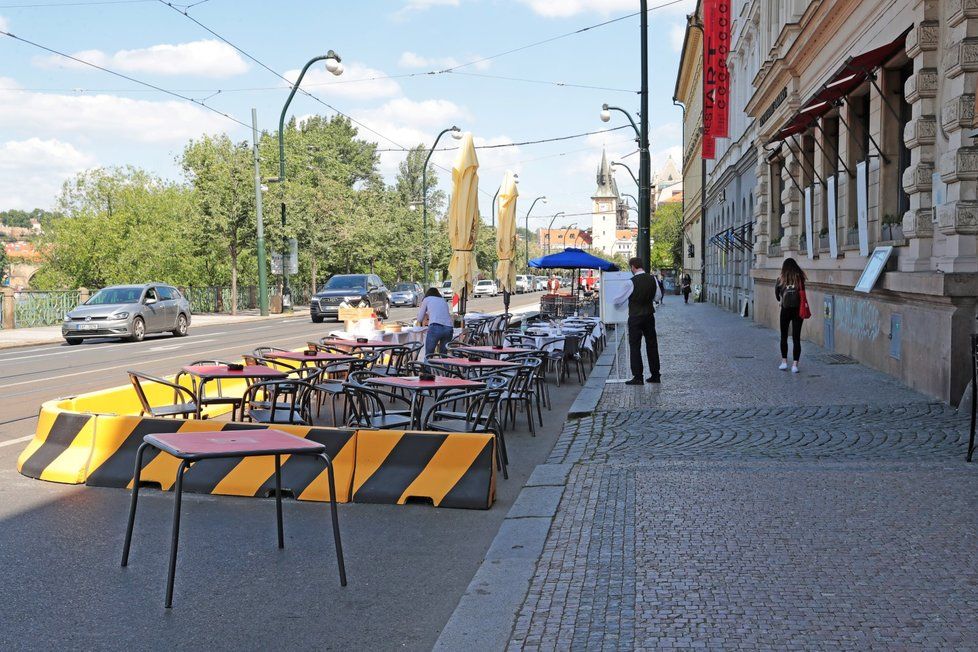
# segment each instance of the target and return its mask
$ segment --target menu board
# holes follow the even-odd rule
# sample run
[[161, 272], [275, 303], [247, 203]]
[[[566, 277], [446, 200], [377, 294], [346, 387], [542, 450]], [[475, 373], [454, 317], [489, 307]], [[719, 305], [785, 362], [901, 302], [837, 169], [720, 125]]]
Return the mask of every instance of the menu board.
[[600, 281], [600, 314], [603, 324], [626, 324], [628, 317], [628, 307], [626, 302], [619, 306], [615, 306], [613, 301], [624, 289], [625, 284], [630, 284], [632, 275], [629, 271], [610, 272], [602, 271]]

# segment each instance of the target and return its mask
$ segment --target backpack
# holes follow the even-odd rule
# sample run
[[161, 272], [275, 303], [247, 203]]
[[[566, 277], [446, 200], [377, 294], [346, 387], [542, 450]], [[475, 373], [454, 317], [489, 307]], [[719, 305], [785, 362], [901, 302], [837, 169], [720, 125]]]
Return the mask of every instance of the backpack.
[[793, 286], [788, 286], [782, 289], [781, 298], [781, 303], [782, 307], [792, 309], [801, 307], [801, 300], [799, 290], [797, 287], [792, 285]]

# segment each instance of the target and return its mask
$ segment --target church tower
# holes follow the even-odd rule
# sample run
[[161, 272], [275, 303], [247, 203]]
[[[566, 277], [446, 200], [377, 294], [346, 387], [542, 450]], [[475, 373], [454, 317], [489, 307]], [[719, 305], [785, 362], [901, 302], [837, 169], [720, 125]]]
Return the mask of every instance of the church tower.
[[603, 150], [600, 165], [596, 175], [597, 187], [592, 196], [592, 247], [609, 255], [613, 255], [617, 238], [620, 198], [616, 182], [611, 172], [611, 167], [607, 160], [606, 154]]

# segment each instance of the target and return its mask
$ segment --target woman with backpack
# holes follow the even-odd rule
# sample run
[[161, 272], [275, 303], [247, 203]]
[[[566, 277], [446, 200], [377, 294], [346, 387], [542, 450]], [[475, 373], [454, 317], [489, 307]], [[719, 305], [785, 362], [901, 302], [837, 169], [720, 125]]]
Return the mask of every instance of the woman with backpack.
[[793, 360], [791, 368], [791, 373], [799, 373], [798, 365], [801, 352], [801, 330], [804, 319], [810, 316], [810, 312], [805, 294], [805, 284], [806, 276], [794, 259], [789, 257], [784, 260], [781, 271], [775, 286], [775, 295], [780, 304], [780, 350], [782, 358], [779, 370], [788, 370], [788, 333], [790, 327], [793, 344]]

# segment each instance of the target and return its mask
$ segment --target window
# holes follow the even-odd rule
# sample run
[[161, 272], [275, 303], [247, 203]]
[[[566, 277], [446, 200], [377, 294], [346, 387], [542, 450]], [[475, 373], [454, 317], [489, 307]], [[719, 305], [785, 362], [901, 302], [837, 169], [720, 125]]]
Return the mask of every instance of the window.
[[782, 158], [776, 157], [769, 167], [770, 178], [769, 183], [770, 194], [769, 199], [769, 217], [770, 227], [769, 231], [771, 235], [772, 241], [780, 241], [784, 232], [781, 219], [785, 209], [783, 201], [784, 180], [782, 174], [784, 163]]
[[867, 90], [863, 95], [851, 98], [850, 102], [853, 110], [853, 136], [857, 151], [856, 152], [857, 160], [860, 161], [868, 160], [870, 152], [870, 96]]
[[156, 289], [159, 295], [160, 301], [172, 300], [171, 288], [164, 286], [158, 286]]
[[905, 84], [913, 73], [913, 61], [909, 61], [899, 70], [899, 83], [895, 92], [897, 96], [896, 101], [899, 107], [899, 127], [897, 132], [899, 136], [898, 161], [898, 205], [897, 216], [900, 217], [910, 210], [909, 197], [908, 193], [904, 190], [902, 181], [904, 173], [910, 166], [911, 158], [909, 149], [906, 145], [903, 135], [906, 127], [912, 118], [912, 107], [906, 100], [904, 93]]

